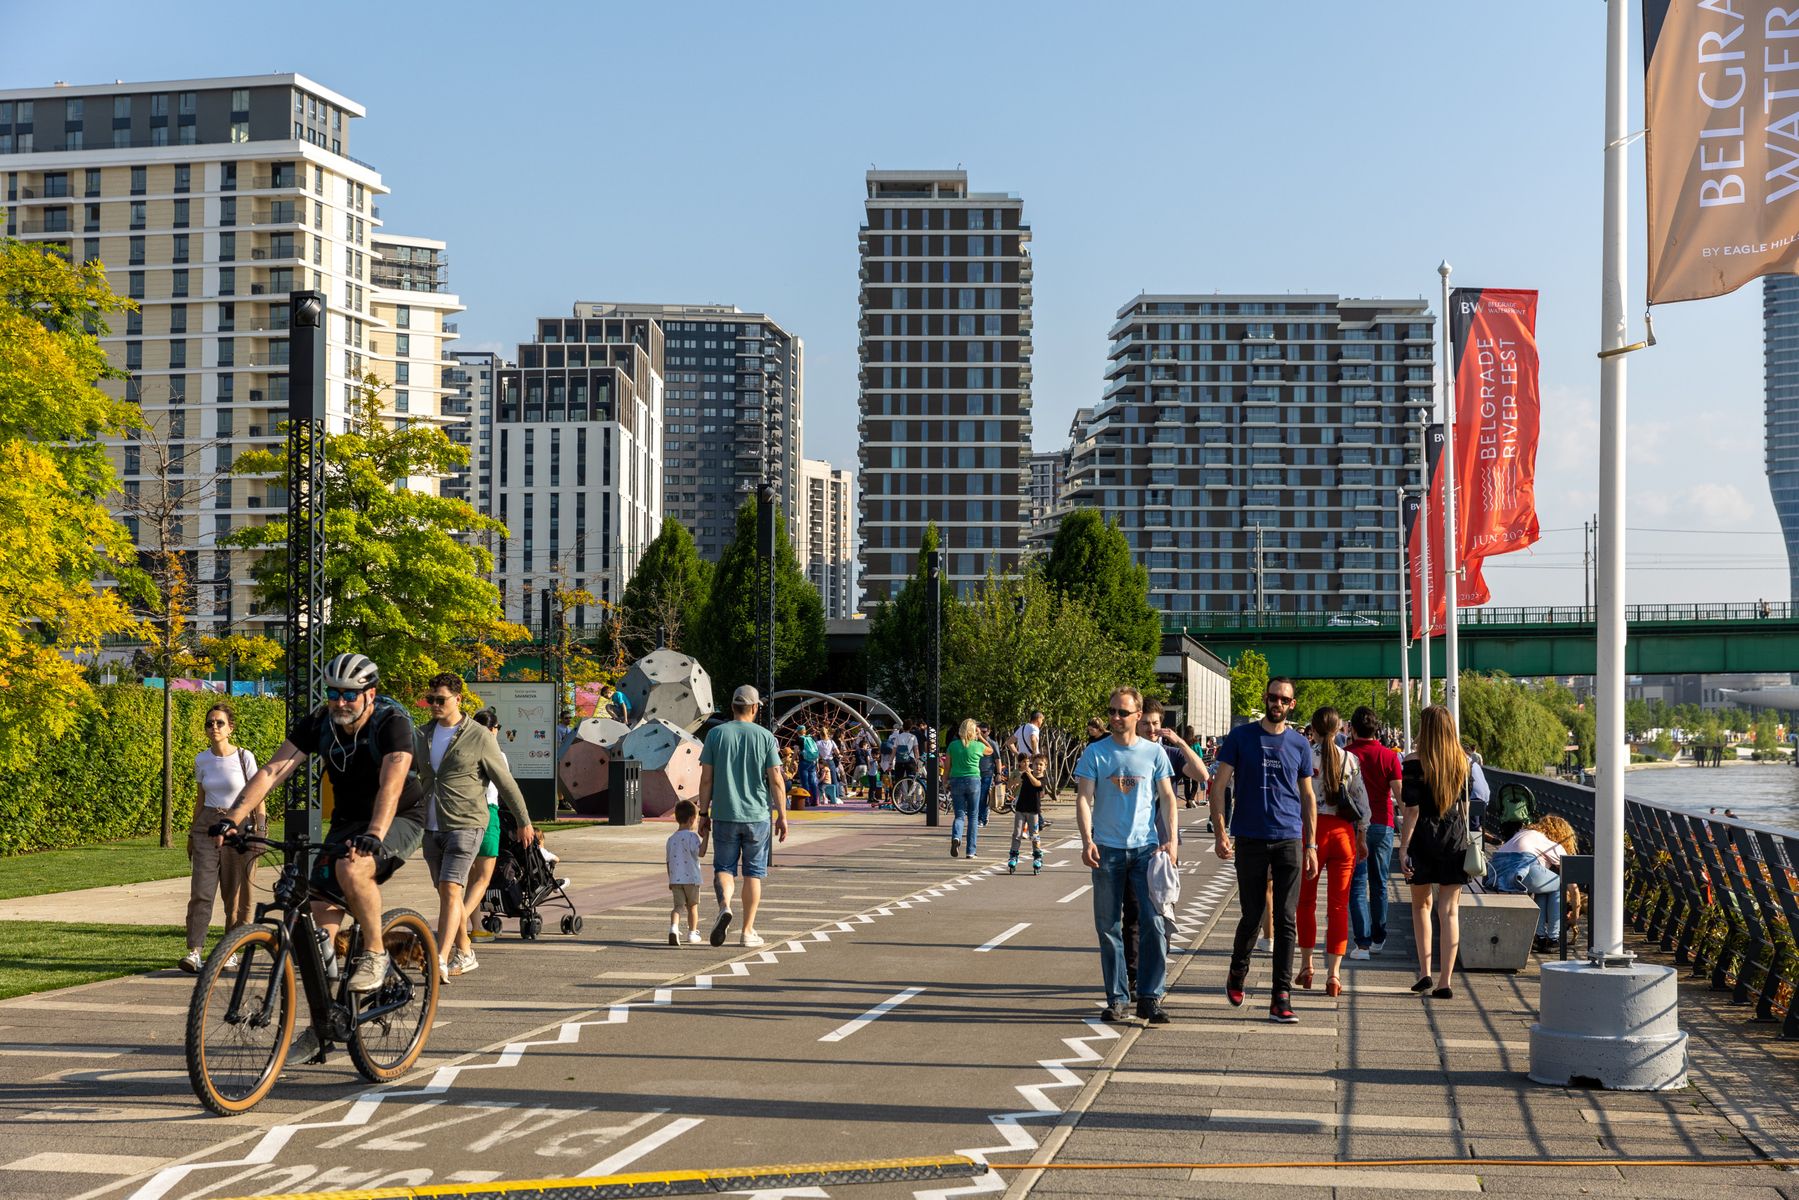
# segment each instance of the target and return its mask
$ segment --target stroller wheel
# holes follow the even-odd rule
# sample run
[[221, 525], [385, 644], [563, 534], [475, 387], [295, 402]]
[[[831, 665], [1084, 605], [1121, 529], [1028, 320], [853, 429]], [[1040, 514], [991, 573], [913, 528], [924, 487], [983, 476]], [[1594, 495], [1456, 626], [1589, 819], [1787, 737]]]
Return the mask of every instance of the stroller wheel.
[[498, 934], [502, 926], [502, 920], [498, 914], [490, 913], [483, 918], [482, 923], [484, 929], [491, 934]]
[[560, 932], [566, 935], [573, 933], [572, 917], [565, 915], [560, 920], [559, 926]]
[[570, 917], [571, 925], [571, 932], [577, 934], [581, 932], [583, 927], [583, 918], [577, 914]]

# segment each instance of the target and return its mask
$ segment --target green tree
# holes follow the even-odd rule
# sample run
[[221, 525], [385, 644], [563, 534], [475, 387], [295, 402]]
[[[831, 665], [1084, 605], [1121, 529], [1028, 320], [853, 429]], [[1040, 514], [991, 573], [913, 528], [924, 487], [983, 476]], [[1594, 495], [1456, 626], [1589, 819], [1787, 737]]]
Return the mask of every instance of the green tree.
[[[459, 535], [506, 532], [504, 526], [463, 501], [409, 488], [408, 478], [441, 477], [467, 461], [469, 453], [437, 428], [423, 423], [396, 428], [381, 413], [379, 381], [369, 377], [353, 405], [349, 430], [325, 437], [325, 482], [321, 498], [325, 546], [325, 587], [329, 616], [325, 639], [327, 655], [353, 650], [366, 654], [380, 667], [384, 690], [399, 696], [415, 695], [432, 675], [448, 669], [477, 677], [498, 668], [502, 647], [526, 640], [526, 630], [505, 620], [499, 590], [488, 580], [493, 558], [480, 539]], [[224, 544], [261, 551], [253, 570], [262, 603], [280, 610], [288, 599], [284, 549], [289, 531], [284, 514], [262, 525], [246, 527], [218, 540]], [[267, 476], [285, 471], [285, 456], [273, 451], [253, 451], [237, 459], [236, 473]]]
[[1233, 717], [1262, 714], [1269, 673], [1267, 661], [1258, 651], [1246, 650], [1231, 664], [1230, 679], [1231, 709]]
[[46, 744], [68, 731], [94, 700], [80, 660], [97, 654], [102, 639], [137, 627], [124, 598], [95, 581], [128, 571], [134, 554], [128, 531], [108, 513], [104, 502], [117, 485], [101, 436], [121, 434], [141, 423], [136, 407], [107, 395], [99, 381], [118, 377], [97, 337], [106, 333], [105, 315], [136, 307], [112, 293], [98, 261], [77, 267], [44, 248], [0, 239], [0, 758], [0, 771], [28, 767]]
[[[715, 688], [726, 694], [742, 683], [755, 683], [759, 677], [758, 662], [765, 662], [763, 619], [767, 604], [767, 559], [757, 548], [758, 501], [753, 495], [737, 509], [735, 536], [717, 564], [693, 649], [711, 674]], [[776, 688], [809, 687], [825, 669], [825, 614], [821, 597], [802, 572], [786, 530], [786, 521], [777, 509], [775, 534]]]
[[1534, 774], [1561, 762], [1567, 732], [1562, 720], [1534, 690], [1501, 673], [1482, 675], [1466, 670], [1460, 678], [1461, 730], [1463, 737], [1472, 742], [1487, 764], [1498, 769]]
[[1625, 712], [1626, 733], [1631, 740], [1639, 739], [1656, 725], [1651, 707], [1647, 702], [1640, 699], [1632, 699], [1626, 701]]
[[620, 607], [625, 657], [634, 659], [654, 648], [665, 634], [668, 646], [679, 648], [691, 641], [700, 630], [712, 584], [714, 567], [700, 556], [689, 530], [675, 518], [666, 517], [657, 538], [646, 547], [624, 593]]
[[[893, 598], [876, 606], [870, 616], [865, 650], [869, 691], [907, 718], [928, 714], [932, 674], [931, 647], [932, 598], [927, 563], [929, 553], [940, 548], [939, 534], [934, 524], [927, 525], [922, 536], [913, 575]], [[942, 585], [943, 625], [946, 631], [953, 622], [958, 600], [946, 581]]]
[[1562, 723], [1567, 735], [1577, 748], [1581, 765], [1587, 767], [1594, 766], [1596, 754], [1596, 719], [1591, 705], [1582, 701], [1566, 686], [1552, 680], [1545, 683], [1539, 691], [1540, 698]]
[[1321, 707], [1332, 707], [1338, 710], [1346, 726], [1357, 707], [1368, 706], [1383, 714], [1390, 694], [1388, 680], [1360, 679], [1297, 680], [1295, 693], [1296, 701], [1289, 718], [1299, 724], [1309, 723], [1314, 712]]
[[1758, 760], [1772, 760], [1784, 757], [1782, 752], [1779, 731], [1779, 716], [1774, 710], [1763, 709], [1755, 718], [1753, 726], [1754, 748], [1754, 757]]
[[1052, 591], [1086, 606], [1100, 629], [1128, 652], [1152, 663], [1161, 649], [1161, 616], [1148, 600], [1148, 570], [1133, 561], [1130, 545], [1119, 529], [1091, 508], [1079, 508], [1065, 515], [1039, 568]]

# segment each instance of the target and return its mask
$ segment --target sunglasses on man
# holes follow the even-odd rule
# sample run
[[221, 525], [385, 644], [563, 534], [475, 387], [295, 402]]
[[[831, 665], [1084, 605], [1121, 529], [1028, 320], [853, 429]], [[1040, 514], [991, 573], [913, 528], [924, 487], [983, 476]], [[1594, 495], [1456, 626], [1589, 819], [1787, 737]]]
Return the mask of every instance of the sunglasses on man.
[[1294, 703], [1294, 697], [1272, 694], [1268, 694], [1263, 697], [1266, 704], [1276, 704], [1289, 705]]
[[364, 689], [349, 689], [326, 687], [325, 693], [328, 700], [339, 701], [349, 701], [358, 698]]

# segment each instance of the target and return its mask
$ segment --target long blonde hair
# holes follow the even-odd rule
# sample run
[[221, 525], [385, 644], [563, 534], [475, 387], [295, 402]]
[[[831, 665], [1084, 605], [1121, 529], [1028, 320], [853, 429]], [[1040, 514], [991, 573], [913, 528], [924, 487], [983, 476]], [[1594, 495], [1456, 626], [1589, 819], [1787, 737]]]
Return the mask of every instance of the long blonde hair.
[[978, 740], [979, 734], [978, 723], [972, 718], [965, 718], [958, 728], [958, 739], [966, 744]]
[[1459, 801], [1468, 783], [1470, 772], [1469, 761], [1459, 743], [1453, 718], [1446, 706], [1432, 705], [1424, 710], [1418, 745], [1418, 758], [1423, 779], [1427, 789], [1433, 817], [1440, 819]]

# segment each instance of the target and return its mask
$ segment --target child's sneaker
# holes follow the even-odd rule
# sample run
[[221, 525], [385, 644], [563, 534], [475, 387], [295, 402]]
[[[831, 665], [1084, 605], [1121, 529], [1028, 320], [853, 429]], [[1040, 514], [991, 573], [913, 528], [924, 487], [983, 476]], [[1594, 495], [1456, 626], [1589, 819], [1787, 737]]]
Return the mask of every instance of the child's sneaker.
[[1008, 860], [1007, 868], [1009, 874], [1015, 874], [1018, 865], [1018, 861], [1015, 857]]

